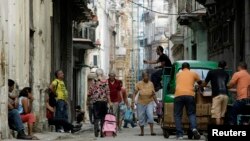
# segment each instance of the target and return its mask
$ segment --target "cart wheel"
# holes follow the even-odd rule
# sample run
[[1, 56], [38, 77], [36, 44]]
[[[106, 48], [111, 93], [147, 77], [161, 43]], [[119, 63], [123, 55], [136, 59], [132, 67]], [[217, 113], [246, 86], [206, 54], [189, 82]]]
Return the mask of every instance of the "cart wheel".
[[170, 134], [169, 133], [166, 129], [163, 129], [163, 132], [164, 138], [169, 138]]
[[193, 134], [191, 130], [189, 130], [187, 131], [188, 139], [192, 139], [193, 138]]

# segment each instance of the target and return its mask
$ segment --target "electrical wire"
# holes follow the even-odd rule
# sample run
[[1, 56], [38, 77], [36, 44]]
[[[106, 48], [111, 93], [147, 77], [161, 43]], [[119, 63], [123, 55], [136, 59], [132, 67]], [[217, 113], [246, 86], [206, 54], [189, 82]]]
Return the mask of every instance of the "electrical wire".
[[[172, 15], [183, 15], [187, 13], [179, 13], [181, 14], [173, 13], [165, 13], [157, 11], [154, 10], [147, 7], [143, 6], [142, 5], [137, 3], [132, 0], [127, 0], [130, 2], [136, 5], [149, 11], [163, 15], [169, 15], [167, 16]], [[199, 8], [201, 9], [197, 9], [193, 11], [190, 11], [192, 12], [187, 14], [197, 14], [195, 13], [191, 13], [193, 12], [206, 9], [207, 8]]]

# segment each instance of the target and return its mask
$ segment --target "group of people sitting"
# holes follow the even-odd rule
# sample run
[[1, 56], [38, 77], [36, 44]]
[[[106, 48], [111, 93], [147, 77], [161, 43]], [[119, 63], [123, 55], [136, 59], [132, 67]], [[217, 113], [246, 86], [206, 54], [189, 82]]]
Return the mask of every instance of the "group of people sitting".
[[[35, 116], [32, 112], [32, 105], [34, 98], [32, 93], [32, 89], [30, 87], [26, 87], [21, 90], [19, 94], [15, 91], [15, 83], [13, 80], [9, 79], [8, 82], [9, 89], [8, 106], [8, 119], [10, 128], [17, 131], [18, 132], [17, 137], [17, 139], [36, 140], [38, 140], [38, 138], [37, 137], [33, 135], [33, 127], [36, 120]], [[23, 123], [27, 123], [28, 127], [28, 135], [25, 134], [24, 127]]]
[[[33, 140], [38, 140], [38, 138], [33, 135], [33, 131], [34, 125], [36, 121], [36, 117], [33, 111], [33, 105], [34, 97], [32, 93], [32, 87], [27, 87], [23, 88], [19, 93], [18, 88], [16, 83], [12, 79], [8, 79], [9, 94], [8, 95], [8, 121], [10, 129], [18, 132], [16, 139]], [[56, 127], [56, 132], [69, 132], [73, 133], [81, 129], [82, 124], [79, 123], [83, 121], [84, 114], [81, 110], [81, 107], [79, 106], [76, 107], [77, 116], [76, 117], [76, 124], [72, 124], [68, 121], [67, 104], [66, 99], [67, 95], [67, 91], [63, 81], [64, 76], [63, 71], [59, 70], [55, 72], [56, 79], [51, 83], [50, 88], [51, 92], [46, 95], [46, 116], [48, 120], [48, 124]], [[28, 131], [28, 135], [25, 133], [25, 129], [23, 123], [27, 123]]]

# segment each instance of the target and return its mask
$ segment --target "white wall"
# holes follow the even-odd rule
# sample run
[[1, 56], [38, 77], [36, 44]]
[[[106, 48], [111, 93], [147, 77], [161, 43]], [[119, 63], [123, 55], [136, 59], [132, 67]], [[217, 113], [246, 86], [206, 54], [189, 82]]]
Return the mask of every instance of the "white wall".
[[[107, 74], [109, 70], [109, 61], [110, 63], [109, 57], [109, 53], [111, 45], [110, 36], [109, 23], [108, 25], [109, 21], [106, 11], [105, 6], [105, 1], [100, 0], [98, 1], [97, 10], [97, 14], [99, 22], [99, 24], [97, 28], [96, 29], [96, 39], [99, 39], [101, 44], [100, 49], [100, 69], [101, 67], [104, 71], [106, 75]], [[99, 54], [98, 52], [97, 54]]]

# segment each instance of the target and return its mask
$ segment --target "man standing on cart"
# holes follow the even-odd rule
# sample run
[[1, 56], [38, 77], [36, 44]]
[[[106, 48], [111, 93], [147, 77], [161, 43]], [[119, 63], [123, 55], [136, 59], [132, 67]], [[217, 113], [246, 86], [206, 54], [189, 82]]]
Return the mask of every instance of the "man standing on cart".
[[[147, 64], [156, 64], [161, 63], [160, 66], [156, 66], [155, 69], [158, 69], [160, 70], [158, 70], [151, 75], [151, 80], [154, 85], [155, 91], [155, 92], [159, 91], [162, 87], [161, 82], [160, 84], [163, 73], [164, 66], [165, 67], [171, 67], [172, 65], [172, 64], [169, 58], [166, 54], [163, 53], [164, 50], [162, 46], [158, 46], [156, 50], [157, 54], [158, 56], [159, 54], [159, 58], [158, 59], [154, 61], [150, 61], [144, 60], [144, 63]], [[167, 69], [166, 72], [166, 74], [170, 74], [170, 69]], [[158, 68], [163, 68], [161, 69]]]
[[187, 110], [187, 114], [190, 122], [190, 128], [193, 134], [195, 139], [200, 139], [200, 135], [197, 129], [196, 118], [196, 108], [194, 86], [195, 82], [197, 82], [200, 86], [202, 83], [197, 73], [190, 71], [190, 67], [189, 63], [185, 62], [182, 65], [182, 71], [177, 74], [176, 77], [176, 86], [174, 102], [174, 114], [176, 129], [176, 133], [178, 141], [183, 139], [183, 135], [184, 133], [182, 127], [182, 117], [184, 105]]

